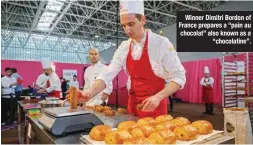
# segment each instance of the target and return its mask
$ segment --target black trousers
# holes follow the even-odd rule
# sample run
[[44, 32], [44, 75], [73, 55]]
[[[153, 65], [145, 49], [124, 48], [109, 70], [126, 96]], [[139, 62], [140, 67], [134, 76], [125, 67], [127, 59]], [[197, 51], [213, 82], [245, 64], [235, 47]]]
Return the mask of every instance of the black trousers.
[[205, 112], [203, 113], [209, 114], [213, 114], [213, 103], [205, 103]]
[[10, 99], [12, 98], [1, 98], [1, 106], [2, 112], [1, 111], [2, 122], [1, 120], [2, 124], [4, 121], [4, 123], [13, 124], [13, 123], [17, 118], [17, 98], [13, 97], [15, 98]]

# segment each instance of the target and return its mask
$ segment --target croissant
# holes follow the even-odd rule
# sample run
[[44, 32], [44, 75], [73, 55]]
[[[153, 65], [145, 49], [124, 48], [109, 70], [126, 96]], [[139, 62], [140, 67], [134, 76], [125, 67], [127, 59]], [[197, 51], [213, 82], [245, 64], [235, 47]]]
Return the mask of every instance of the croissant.
[[167, 115], [163, 115], [156, 117], [155, 121], [158, 122], [168, 121], [173, 119], [174, 118], [170, 115], [166, 114]]
[[147, 137], [153, 132], [155, 132], [154, 128], [152, 126], [148, 125], [141, 125], [143, 126], [139, 126], [135, 128], [131, 131], [131, 135], [134, 137]]
[[171, 123], [173, 123], [177, 125], [177, 126], [181, 126], [185, 125], [190, 124], [190, 121], [186, 118], [182, 117], [178, 117], [175, 119], [171, 120]]
[[176, 124], [169, 121], [164, 121], [166, 122], [157, 123], [159, 124], [155, 125], [154, 129], [157, 130], [161, 130], [168, 129], [172, 131], [178, 126]]
[[142, 125], [151, 124], [149, 123], [153, 123], [156, 121], [151, 117], [146, 117], [139, 119], [137, 122], [137, 124], [141, 126]]
[[95, 105], [95, 111], [98, 112], [103, 112], [104, 108], [103, 106]]
[[212, 132], [213, 131], [213, 127], [211, 123], [205, 120], [199, 120], [194, 122], [192, 124], [190, 124], [198, 129], [198, 133], [202, 135], [208, 134]]
[[93, 106], [86, 106], [87, 109], [95, 110], [95, 107]]
[[104, 110], [104, 114], [107, 116], [115, 116], [115, 111], [111, 110]]
[[174, 130], [174, 134], [175, 134], [177, 139], [180, 140], [187, 141], [196, 139], [198, 135], [198, 132], [197, 128], [191, 125], [183, 125], [185, 126], [176, 127]]
[[112, 131], [107, 133], [105, 137], [105, 143], [108, 144], [122, 144], [124, 141], [125, 140], [133, 137], [131, 135], [128, 131], [124, 130], [114, 130]]
[[128, 114], [128, 113], [127, 109], [122, 108], [118, 108], [117, 110], [119, 113]]
[[136, 126], [137, 128], [137, 123], [134, 121], [123, 121], [125, 122], [121, 122], [118, 126], [117, 129], [120, 130], [128, 130], [126, 131], [131, 132], [133, 128], [134, 129]]
[[112, 128], [110, 126], [104, 125], [97, 125], [99, 126], [94, 126], [91, 130], [89, 134], [89, 137], [93, 140], [100, 141], [104, 141], [107, 131], [108, 132], [112, 131]]
[[112, 110], [112, 108], [108, 106], [104, 106], [103, 109], [106, 110]]
[[166, 130], [160, 130], [150, 134], [150, 136], [148, 138], [152, 144], [175, 144], [176, 140], [175, 134], [172, 131], [168, 130], [164, 129]]
[[143, 137], [137, 137], [135, 138], [125, 139], [123, 143], [124, 144], [152, 144], [147, 138]]

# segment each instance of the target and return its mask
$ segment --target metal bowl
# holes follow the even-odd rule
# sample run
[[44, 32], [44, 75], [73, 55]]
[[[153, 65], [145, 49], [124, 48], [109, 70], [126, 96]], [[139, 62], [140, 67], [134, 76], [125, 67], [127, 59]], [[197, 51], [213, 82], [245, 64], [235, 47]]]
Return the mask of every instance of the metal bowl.
[[45, 108], [50, 108], [59, 107], [63, 107], [64, 105], [64, 101], [60, 100], [49, 100], [51, 101], [47, 100], [44, 100], [39, 102], [41, 107], [41, 113], [43, 113]]

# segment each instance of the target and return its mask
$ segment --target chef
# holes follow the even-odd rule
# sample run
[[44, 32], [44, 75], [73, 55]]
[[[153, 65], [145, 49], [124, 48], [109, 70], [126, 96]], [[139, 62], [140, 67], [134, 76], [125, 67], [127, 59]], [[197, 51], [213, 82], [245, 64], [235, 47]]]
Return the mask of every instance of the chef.
[[[91, 99], [108, 85], [121, 70], [123, 67], [130, 77], [130, 86], [128, 104], [127, 106], [129, 113], [133, 114], [141, 118], [149, 116], [152, 117], [156, 117], [160, 115], [167, 114], [167, 98], [178, 90], [183, 88], [186, 81], [185, 70], [180, 61], [172, 43], [167, 38], [154, 33], [150, 30], [144, 28], [146, 21], [144, 14], [144, 1], [120, 1], [120, 22], [126, 34], [130, 37], [127, 41], [123, 41], [116, 51], [110, 64], [96, 79], [95, 83], [89, 89], [84, 92], [80, 92], [80, 98]], [[171, 80], [165, 88], [165, 80]]]
[[[95, 80], [107, 66], [103, 64], [99, 61], [99, 52], [97, 49], [93, 48], [92, 47], [89, 51], [89, 59], [91, 63], [91, 66], [90, 66], [85, 70], [84, 77], [85, 84], [83, 90], [84, 91], [88, 91], [93, 84]], [[87, 102], [86, 101], [86, 105], [90, 106], [99, 105], [106, 105], [108, 102], [108, 97], [109, 97], [111, 93], [113, 88], [112, 83], [112, 81], [110, 81], [109, 83], [108, 81], [107, 87], [100, 93], [91, 99]]]
[[208, 114], [213, 115], [213, 105], [214, 101], [213, 96], [213, 87], [214, 81], [213, 77], [210, 77], [210, 74], [209, 69], [206, 65], [204, 68], [204, 72], [205, 76], [201, 78], [200, 84], [201, 84], [203, 89], [202, 90], [202, 99], [204, 104], [205, 102], [205, 107], [206, 111], [202, 114]]
[[[17, 100], [15, 96], [15, 89], [17, 85], [17, 80], [16, 78], [12, 76], [12, 69], [8, 67], [6, 68], [5, 69], [6, 74], [5, 76], [1, 78], [1, 86], [2, 92], [1, 96], [2, 106], [2, 122], [5, 123], [10, 119], [10, 123], [9, 121], [8, 123], [12, 124], [14, 120], [15, 115], [16, 107]], [[13, 100], [11, 99], [11, 95], [12, 93]], [[10, 113], [9, 117], [8, 118], [8, 113]]]
[[39, 88], [38, 93], [48, 93], [48, 96], [51, 97], [62, 98], [61, 84], [60, 80], [58, 76], [53, 70], [51, 64], [51, 60], [48, 58], [43, 58], [41, 62], [42, 64], [43, 70], [45, 75], [49, 77], [47, 81], [43, 84], [42, 89], [40, 89]]
[[48, 76], [43, 73], [44, 74], [40, 74], [37, 78], [35, 83], [35, 87], [36, 89], [40, 89], [43, 88], [43, 87], [46, 83], [49, 78], [49, 76]]
[[79, 83], [77, 79], [77, 75], [73, 75], [73, 80], [70, 81], [69, 84], [70, 87], [73, 86], [77, 88], [78, 90], [79, 88]]

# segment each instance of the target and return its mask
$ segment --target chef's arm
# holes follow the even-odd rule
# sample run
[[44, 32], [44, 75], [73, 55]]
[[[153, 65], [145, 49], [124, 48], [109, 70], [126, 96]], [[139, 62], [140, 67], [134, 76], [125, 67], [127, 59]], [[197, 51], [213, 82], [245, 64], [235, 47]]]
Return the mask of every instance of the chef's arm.
[[170, 81], [170, 83], [166, 85], [164, 89], [157, 93], [156, 95], [160, 97], [160, 101], [161, 100], [167, 97], [172, 95], [173, 94], [182, 87], [178, 84], [172, 81]]
[[100, 93], [100, 92], [106, 88], [106, 85], [104, 81], [100, 79], [99, 80], [95, 80], [91, 88], [88, 90], [89, 96], [91, 98], [95, 96]]
[[209, 80], [207, 83], [209, 85], [213, 85], [214, 84], [214, 80], [211, 76]]
[[92, 86], [88, 91], [89, 95], [89, 98], [91, 98], [97, 95], [98, 94], [111, 84], [113, 80], [121, 70], [123, 65], [122, 56], [122, 50], [124, 50], [125, 46], [125, 42], [122, 42], [118, 49], [116, 51], [111, 62], [95, 80], [93, 85]]
[[47, 88], [46, 87], [46, 92], [49, 93], [60, 88], [61, 88], [61, 84], [60, 79], [54, 79], [53, 83], [49, 85], [51, 86]]
[[104, 90], [101, 98], [103, 102], [109, 97], [113, 89], [113, 86], [111, 82]]
[[204, 78], [202, 78], [200, 82], [200, 83], [202, 86], [206, 86], [207, 85], [204, 81]]

